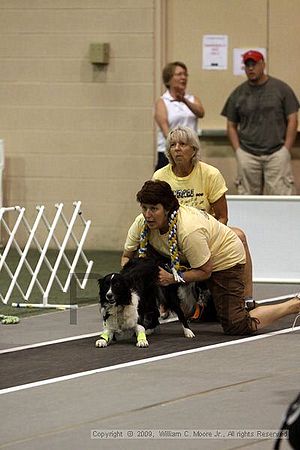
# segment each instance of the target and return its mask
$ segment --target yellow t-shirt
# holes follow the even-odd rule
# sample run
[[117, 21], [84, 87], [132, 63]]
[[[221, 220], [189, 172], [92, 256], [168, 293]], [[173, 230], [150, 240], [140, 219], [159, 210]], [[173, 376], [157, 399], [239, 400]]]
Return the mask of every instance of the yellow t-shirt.
[[183, 177], [177, 177], [174, 173], [170, 164], [156, 171], [153, 175], [154, 180], [158, 179], [159, 180], [166, 181], [171, 187], [180, 204], [182, 205], [193, 206], [199, 209], [212, 213], [210, 205], [216, 202], [228, 190], [224, 179], [218, 169], [201, 161], [198, 161], [190, 175]]
[[[184, 264], [188, 263], [191, 268], [198, 268], [205, 264], [211, 257], [214, 271], [218, 271], [227, 269], [239, 264], [245, 264], [245, 253], [243, 245], [241, 241], [231, 229], [218, 221], [212, 216], [205, 212], [192, 207], [184, 206], [180, 206], [178, 211], [177, 230], [177, 238], [180, 261]], [[126, 251], [135, 252], [139, 247], [140, 234], [144, 223], [144, 218], [141, 213], [135, 220], [129, 229], [124, 248]], [[166, 257], [170, 257], [168, 241], [168, 233], [160, 234], [159, 230], [151, 230], [149, 234], [149, 242], [154, 248], [158, 252]]]

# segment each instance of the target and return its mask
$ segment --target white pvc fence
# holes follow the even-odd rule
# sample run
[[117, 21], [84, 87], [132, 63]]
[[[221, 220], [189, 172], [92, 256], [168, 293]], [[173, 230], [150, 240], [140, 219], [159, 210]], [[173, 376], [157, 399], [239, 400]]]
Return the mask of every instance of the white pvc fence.
[[[0, 139], [0, 208], [2, 207], [3, 203], [3, 179], [4, 161], [4, 144], [3, 140]], [[0, 227], [0, 245], [1, 243], [1, 225]]]
[[246, 234], [252, 258], [253, 266], [253, 281], [257, 283], [267, 283], [300, 284], [300, 196], [240, 196], [228, 196], [229, 225], [238, 227], [243, 229]]
[[[1, 291], [2, 288], [0, 284], [0, 297], [3, 303], [7, 304], [15, 287], [19, 292], [22, 298], [27, 303], [13, 303], [13, 306], [28, 307], [69, 308], [78, 306], [69, 304], [63, 305], [49, 303], [49, 295], [55, 280], [63, 294], [67, 293], [73, 276], [80, 289], [84, 289], [93, 265], [93, 261], [88, 261], [83, 250], [84, 243], [91, 224], [91, 220], [85, 221], [81, 209], [81, 202], [73, 202], [74, 210], [69, 222], [63, 211], [63, 203], [55, 204], [56, 212], [51, 224], [47, 218], [44, 206], [36, 206], [37, 213], [34, 222], [31, 226], [25, 215], [25, 207], [0, 207], [0, 221], [9, 238], [0, 256], [0, 278], [5, 271], [11, 281], [5, 293]], [[34, 268], [30, 265], [28, 255], [33, 245], [38, 251], [39, 256]], [[38, 288], [42, 297], [42, 303], [28, 303], [34, 287]], [[8, 263], [8, 257], [12, 249], [16, 250], [19, 258], [16, 266], [13, 270]], [[55, 243], [57, 251], [55, 262], [50, 262], [47, 252], [51, 243]], [[84, 263], [85, 271], [81, 282], [75, 272], [79, 260]], [[67, 245], [72, 240], [75, 247], [75, 254], [71, 262], [66, 253]], [[20, 274], [25, 272], [29, 277], [30, 281], [26, 289], [20, 285]], [[62, 282], [58, 274], [62, 261], [67, 269], [67, 278]], [[83, 230], [79, 241], [74, 232], [74, 226], [79, 220]], [[46, 282], [39, 279], [42, 266], [47, 268], [49, 277]], [[25, 246], [18, 244], [20, 231], [24, 239], [24, 230], [28, 237]], [[41, 245], [38, 235], [40, 230], [47, 236]], [[63, 225], [64, 234], [62, 239], [58, 239], [56, 232], [62, 232], [61, 225]], [[14, 225], [10, 227], [10, 221], [14, 221]]]

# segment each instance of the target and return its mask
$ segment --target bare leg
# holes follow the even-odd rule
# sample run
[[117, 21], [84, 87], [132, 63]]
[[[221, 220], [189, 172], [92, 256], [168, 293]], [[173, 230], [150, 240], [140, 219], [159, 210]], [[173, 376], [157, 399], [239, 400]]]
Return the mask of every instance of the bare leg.
[[245, 290], [244, 294], [245, 298], [252, 298], [253, 296], [253, 291], [252, 270], [252, 261], [247, 241], [245, 233], [241, 229], [234, 227], [230, 227], [236, 234], [242, 242], [243, 243], [246, 255], [246, 261], [244, 275]]
[[259, 306], [249, 312], [250, 317], [257, 319], [257, 329], [261, 329], [282, 318], [288, 315], [294, 314], [298, 314], [300, 311], [300, 298], [296, 297], [292, 299], [279, 304]]

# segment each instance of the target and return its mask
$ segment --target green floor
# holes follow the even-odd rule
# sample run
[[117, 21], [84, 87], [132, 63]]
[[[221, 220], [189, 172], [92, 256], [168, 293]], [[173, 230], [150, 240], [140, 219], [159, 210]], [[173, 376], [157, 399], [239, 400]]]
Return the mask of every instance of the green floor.
[[[80, 306], [98, 302], [98, 290], [97, 279], [110, 272], [119, 270], [121, 253], [117, 252], [93, 251], [85, 251], [86, 258], [94, 262], [91, 274], [84, 290], [76, 287], [76, 298], [75, 302]], [[49, 309], [31, 308], [18, 308], [10, 306], [13, 302], [20, 303], [25, 303], [18, 289], [14, 287], [7, 306], [0, 299], [0, 314], [24, 316], [44, 312], [49, 312]], [[55, 304], [67, 304], [74, 303], [74, 295], [71, 299], [70, 291], [65, 294], [60, 289], [55, 279], [49, 296], [48, 303]], [[11, 280], [3, 266], [0, 276], [0, 292], [4, 298], [6, 294]], [[28, 270], [23, 268], [18, 278], [19, 284], [25, 294], [30, 282], [31, 276]], [[6, 261], [13, 274], [21, 258], [15, 250], [9, 253]], [[42, 264], [38, 278], [42, 286], [46, 288], [51, 273], [45, 264]], [[42, 303], [42, 292], [36, 287], [34, 287], [27, 303]], [[39, 253], [35, 250], [31, 250], [27, 258], [33, 271], [39, 258]], [[62, 260], [58, 273], [59, 278], [63, 284], [67, 277], [68, 273], [68, 267]], [[54, 265], [57, 255], [57, 251], [48, 251], [47, 256], [52, 266]], [[85, 264], [80, 258], [76, 271], [79, 275], [85, 272]], [[69, 261], [73, 260], [74, 252], [68, 250], [67, 254]]]

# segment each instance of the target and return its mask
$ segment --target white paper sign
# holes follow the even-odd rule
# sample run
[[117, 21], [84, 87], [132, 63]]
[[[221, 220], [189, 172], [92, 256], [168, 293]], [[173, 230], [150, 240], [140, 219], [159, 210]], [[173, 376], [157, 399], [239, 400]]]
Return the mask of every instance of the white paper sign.
[[205, 70], [227, 70], [228, 48], [228, 35], [204, 35], [202, 45], [202, 68]]
[[[248, 48], [235, 48], [233, 51], [233, 74], [236, 75], [245, 75], [243, 59], [242, 55], [250, 49]], [[264, 59], [266, 56], [266, 49], [264, 48], [251, 48], [251, 50], [255, 50], [258, 51], [264, 55]]]

